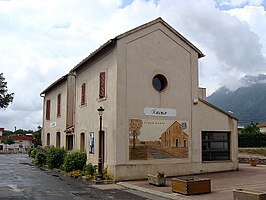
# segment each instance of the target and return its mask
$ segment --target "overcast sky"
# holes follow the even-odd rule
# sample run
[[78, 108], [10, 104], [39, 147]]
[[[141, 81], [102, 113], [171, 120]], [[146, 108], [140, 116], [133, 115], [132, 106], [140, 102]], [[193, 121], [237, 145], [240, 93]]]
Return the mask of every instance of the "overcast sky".
[[68, 73], [75, 65], [108, 40], [124, 32], [142, 24], [161, 17], [202, 51], [206, 56], [199, 61], [199, 78], [201, 87], [206, 87], [208, 96], [221, 86], [225, 85], [233, 90], [240, 86], [238, 80], [246, 74], [255, 75], [259, 73], [266, 73], [266, 2], [262, 0], [126, 0], [13, 0], [0, 0], [0, 73], [2, 72], [8, 83], [9, 92], [15, 92], [14, 102], [6, 109], [0, 109], [0, 127], [10, 130], [19, 129], [29, 129], [36, 130], [38, 126], [42, 124], [42, 99], [39, 94], [49, 85], [60, 77]]

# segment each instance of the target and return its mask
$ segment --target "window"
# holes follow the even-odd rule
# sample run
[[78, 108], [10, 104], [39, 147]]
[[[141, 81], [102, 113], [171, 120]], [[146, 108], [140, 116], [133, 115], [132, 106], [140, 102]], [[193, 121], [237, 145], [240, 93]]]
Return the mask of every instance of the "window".
[[105, 97], [105, 72], [101, 72], [100, 74], [99, 81], [99, 97], [100, 99]]
[[51, 104], [50, 100], [47, 100], [46, 103], [46, 120], [50, 120], [50, 116]]
[[47, 146], [50, 146], [50, 133], [47, 133]]
[[202, 161], [207, 161], [226, 160], [230, 160], [230, 132], [202, 132]]
[[158, 74], [154, 76], [152, 82], [153, 86], [156, 91], [161, 92], [166, 88], [168, 83], [167, 84], [167, 80], [165, 76], [161, 74]]
[[85, 105], [86, 95], [86, 83], [83, 83], [81, 87], [81, 105]]
[[57, 99], [57, 117], [60, 117], [61, 115], [61, 94], [58, 94]]
[[187, 148], [187, 140], [185, 138], [183, 142], [185, 143], [183, 144], [185, 148], [186, 146]]
[[180, 146], [177, 144], [179, 144], [179, 140], [177, 138], [176, 141], [176, 147]]

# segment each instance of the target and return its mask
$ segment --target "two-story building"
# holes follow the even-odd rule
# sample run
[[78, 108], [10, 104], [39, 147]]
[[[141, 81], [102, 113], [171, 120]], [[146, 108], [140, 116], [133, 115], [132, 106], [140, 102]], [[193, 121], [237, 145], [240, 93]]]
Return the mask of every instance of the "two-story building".
[[[238, 169], [237, 143], [237, 119], [230, 114], [208, 103], [205, 98], [206, 91], [198, 86], [198, 59], [204, 56], [202, 52], [162, 19], [157, 19], [120, 35], [108, 41], [74, 67], [71, 71], [44, 90], [41, 94], [44, 98], [42, 144], [64, 147], [69, 150], [78, 149], [87, 153], [88, 162], [97, 164], [99, 151], [99, 118], [97, 109], [101, 106], [104, 108], [103, 117], [104, 143], [103, 154], [104, 164], [113, 175], [115, 180], [126, 180], [144, 178], [150, 173], [154, 173], [159, 170], [164, 172], [169, 176], [230, 170]], [[169, 146], [162, 138], [166, 132], [169, 132]]]

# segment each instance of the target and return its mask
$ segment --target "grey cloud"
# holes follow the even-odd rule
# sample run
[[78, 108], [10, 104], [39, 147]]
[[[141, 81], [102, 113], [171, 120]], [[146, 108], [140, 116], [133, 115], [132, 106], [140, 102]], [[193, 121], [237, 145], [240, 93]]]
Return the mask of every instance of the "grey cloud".
[[[180, 26], [185, 33], [195, 41], [196, 41], [201, 45], [207, 47], [207, 51], [212, 51], [221, 63], [225, 63], [223, 66], [229, 69], [237, 69], [243, 72], [248, 73], [256, 71], [261, 71], [265, 69], [266, 62], [262, 52], [262, 46], [259, 42], [259, 38], [255, 33], [251, 31], [247, 23], [243, 22], [227, 13], [224, 13], [216, 9], [214, 3], [211, 1], [199, 1], [191, 0], [193, 1], [181, 2], [184, 4], [175, 6], [176, 14], [172, 21], [178, 27]], [[204, 52], [207, 57], [209, 52]]]
[[42, 114], [41, 111], [36, 111], [32, 112], [32, 111], [27, 112], [23, 111], [14, 111], [9, 108], [7, 108], [4, 113], [2, 111], [0, 114], [0, 127], [3, 127], [8, 130], [12, 130], [13, 132], [15, 125], [17, 129], [36, 130], [38, 126], [42, 126], [41, 118]]
[[243, 85], [240, 79], [246, 74], [251, 74], [266, 73], [266, 63], [261, 42], [263, 43], [263, 35], [259, 37], [255, 33], [251, 31], [251, 27], [245, 22], [241, 21], [237, 18], [232, 16], [228, 13], [222, 12], [215, 7], [215, 2], [210, 0], [201, 1], [193, 0], [187, 1], [179, 0], [177, 1], [171, 1], [173, 6], [169, 6], [169, 1], [161, 1], [160, 8], [165, 13], [166, 19], [172, 26], [200, 49], [201, 49], [206, 56], [199, 61], [200, 65], [200, 82], [202, 87], [207, 87], [207, 91], [210, 94], [221, 86], [226, 85], [229, 89], [234, 90]]

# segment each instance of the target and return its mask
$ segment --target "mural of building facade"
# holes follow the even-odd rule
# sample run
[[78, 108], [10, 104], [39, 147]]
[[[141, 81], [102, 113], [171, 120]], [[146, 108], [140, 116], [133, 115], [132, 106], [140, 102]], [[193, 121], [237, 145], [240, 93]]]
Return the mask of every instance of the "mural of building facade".
[[170, 120], [150, 120], [134, 119], [130, 119], [129, 122], [129, 160], [145, 160], [156, 159], [183, 158], [188, 158], [189, 137], [188, 133], [187, 122], [181, 122]]

